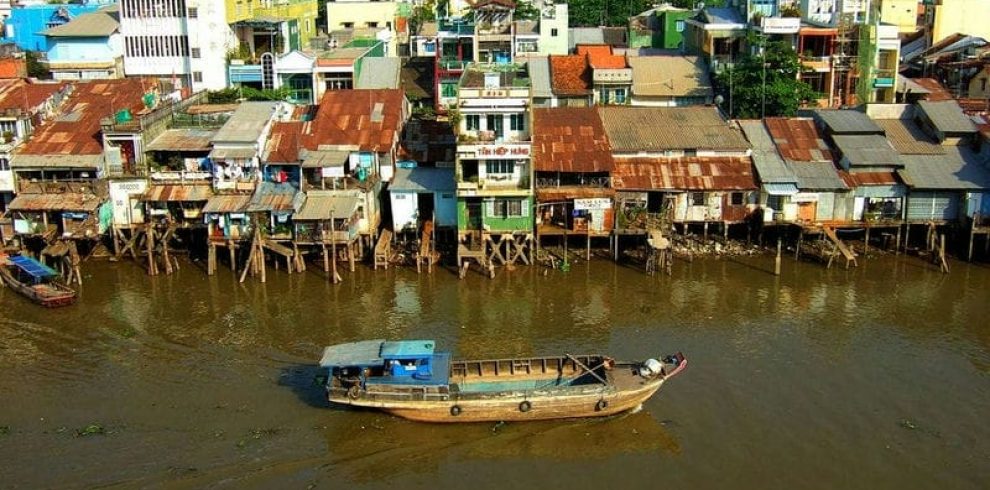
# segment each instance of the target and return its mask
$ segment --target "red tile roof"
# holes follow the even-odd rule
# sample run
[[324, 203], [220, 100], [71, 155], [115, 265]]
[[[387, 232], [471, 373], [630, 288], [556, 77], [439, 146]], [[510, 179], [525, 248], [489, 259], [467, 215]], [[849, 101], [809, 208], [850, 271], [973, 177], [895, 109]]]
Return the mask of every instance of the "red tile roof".
[[[405, 97], [400, 89], [378, 89], [370, 90], [356, 89], [350, 90], [327, 91], [321, 100], [315, 117], [302, 138], [302, 146], [310, 150], [318, 150], [320, 145], [356, 145], [363, 151], [381, 152], [389, 150], [398, 139], [406, 118]], [[372, 115], [376, 110], [376, 106], [381, 110], [381, 121], [372, 121]]]
[[553, 92], [558, 95], [586, 95], [590, 93], [592, 88], [591, 73], [586, 56], [576, 55], [550, 55], [551, 84]]
[[853, 188], [860, 186], [879, 185], [893, 185], [901, 183], [895, 171], [881, 172], [858, 172], [852, 173], [840, 170], [839, 174], [843, 181], [848, 187]]
[[613, 176], [613, 187], [619, 190], [753, 190], [758, 188], [754, 175], [751, 159], [747, 157], [692, 157], [674, 158], [654, 157], [616, 158]]
[[272, 126], [271, 131], [266, 148], [266, 154], [264, 158], [266, 163], [295, 163], [299, 161], [299, 153], [300, 137], [302, 133], [304, 123], [300, 121], [288, 121], [286, 122], [274, 122]]
[[811, 119], [773, 118], [766, 118], [765, 123], [782, 157], [787, 160], [798, 161], [834, 161], [831, 150], [825, 142], [817, 127]]
[[538, 108], [534, 110], [533, 139], [533, 162], [535, 171], [582, 172], [591, 173], [610, 172], [614, 166], [611, 150], [606, 132], [595, 107], [560, 107], [558, 108]]
[[0, 88], [0, 111], [15, 109], [20, 109], [24, 111], [28, 111], [42, 104], [54, 94], [69, 84], [64, 82], [54, 83], [33, 83], [23, 80], [15, 80], [10, 84]]
[[98, 155], [104, 152], [101, 134], [101, 118], [112, 117], [117, 112], [128, 108], [135, 117], [145, 108], [141, 97], [154, 86], [155, 82], [138, 78], [126, 78], [124, 79], [95, 81], [75, 83], [73, 92], [62, 107], [61, 116], [40, 125], [29, 140], [17, 150], [17, 154], [46, 155]]
[[605, 44], [600, 45], [586, 44], [580, 44], [576, 46], [576, 54], [586, 56], [590, 65], [593, 69], [617, 69], [626, 68], [626, 60], [624, 56], [613, 54], [612, 46]]

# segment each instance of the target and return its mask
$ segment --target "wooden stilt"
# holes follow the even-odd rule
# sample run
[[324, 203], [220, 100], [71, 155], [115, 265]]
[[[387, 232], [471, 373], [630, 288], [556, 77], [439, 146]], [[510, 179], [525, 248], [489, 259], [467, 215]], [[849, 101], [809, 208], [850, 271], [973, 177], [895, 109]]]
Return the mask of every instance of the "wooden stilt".
[[349, 264], [349, 271], [354, 273], [355, 269], [355, 250], [354, 252], [355, 245], [360, 246], [359, 244], [349, 244], [347, 248]]
[[803, 229], [800, 229], [798, 238], [795, 249], [795, 260], [799, 260], [800, 254], [800, 250], [801, 244], [803, 240]]
[[905, 232], [903, 248], [904, 246], [904, 251], [906, 254], [909, 246], [909, 239], [911, 226], [908, 222], [908, 224], [905, 224]]
[[865, 233], [864, 252], [864, 256], [868, 255], [869, 246], [870, 238], [870, 233], [871, 229], [869, 225], [867, 225]]
[[154, 250], [155, 232], [153, 226], [149, 224], [146, 233], [146, 249], [148, 261], [148, 274], [155, 277], [158, 273]]
[[781, 272], [781, 262], [782, 242], [782, 238], [778, 236], [777, 252], [775, 260], [775, 264], [774, 275], [779, 276]]
[[236, 273], [237, 268], [236, 257], [236, 251], [234, 246], [234, 242], [232, 240], [228, 240], [227, 245], [229, 253], [230, 263], [231, 270]]
[[216, 246], [213, 242], [209, 242], [208, 246], [208, 250], [207, 271], [208, 275], [214, 275], [216, 272]]

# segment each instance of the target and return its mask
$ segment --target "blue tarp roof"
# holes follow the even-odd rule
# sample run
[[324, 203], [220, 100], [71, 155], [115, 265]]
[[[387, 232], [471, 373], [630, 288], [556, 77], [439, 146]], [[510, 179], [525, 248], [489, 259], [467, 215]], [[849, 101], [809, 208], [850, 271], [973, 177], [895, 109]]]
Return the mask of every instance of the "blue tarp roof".
[[19, 268], [24, 272], [36, 278], [40, 279], [59, 276], [57, 271], [32, 258], [24, 256], [14, 256], [9, 258], [10, 262]]

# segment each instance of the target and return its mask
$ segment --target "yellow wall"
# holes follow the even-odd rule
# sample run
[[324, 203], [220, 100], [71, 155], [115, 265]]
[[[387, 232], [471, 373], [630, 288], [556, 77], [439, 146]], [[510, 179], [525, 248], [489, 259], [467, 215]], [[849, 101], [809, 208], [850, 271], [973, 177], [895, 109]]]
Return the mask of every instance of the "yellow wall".
[[899, 32], [914, 32], [917, 26], [918, 4], [918, 0], [882, 0], [880, 7], [880, 13], [882, 22], [897, 25]]
[[300, 35], [300, 43], [305, 46], [311, 37], [317, 33], [316, 19], [318, 10], [318, 0], [225, 0], [226, 10], [226, 18], [228, 24], [261, 16], [278, 17], [298, 20]]
[[961, 33], [990, 39], [990, 22], [986, 19], [990, 19], [990, 0], [941, 0], [941, 5], [935, 6], [935, 16], [933, 28], [933, 42], [937, 42], [955, 33]]

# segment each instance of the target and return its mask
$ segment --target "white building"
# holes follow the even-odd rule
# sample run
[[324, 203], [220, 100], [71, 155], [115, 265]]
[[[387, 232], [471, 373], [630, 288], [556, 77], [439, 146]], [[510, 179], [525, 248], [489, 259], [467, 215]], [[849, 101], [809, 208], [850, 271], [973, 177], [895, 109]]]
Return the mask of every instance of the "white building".
[[225, 3], [213, 0], [120, 0], [120, 29], [124, 39], [124, 71], [127, 76], [152, 76], [164, 79], [175, 79], [181, 88], [193, 91], [224, 89], [227, 85], [227, 53], [238, 45], [234, 33], [227, 23]]

